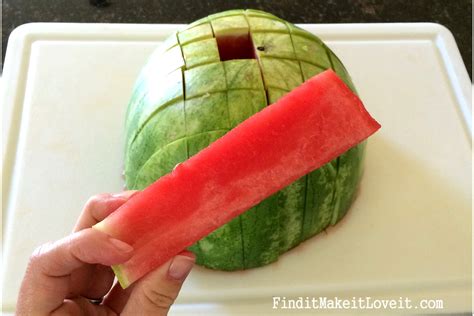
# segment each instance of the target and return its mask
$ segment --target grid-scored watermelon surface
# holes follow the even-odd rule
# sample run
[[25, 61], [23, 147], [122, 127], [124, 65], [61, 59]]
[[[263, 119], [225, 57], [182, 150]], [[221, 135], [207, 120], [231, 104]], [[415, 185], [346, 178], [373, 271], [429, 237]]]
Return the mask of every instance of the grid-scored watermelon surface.
[[[309, 78], [329, 68], [333, 68], [355, 93], [354, 87], [343, 65], [330, 49], [314, 35], [270, 14], [254, 10], [231, 10], [206, 17], [191, 24], [185, 29], [172, 35], [152, 55], [137, 80], [127, 112], [126, 125], [126, 152], [125, 171], [127, 188], [142, 189], [170, 171], [179, 163], [194, 155], [247, 118], [278, 99]], [[196, 254], [198, 263], [214, 269], [232, 270], [256, 267], [275, 261], [278, 256], [338, 221], [345, 214], [351, 203], [361, 175], [364, 144], [355, 147], [328, 164], [300, 179], [214, 232], [191, 247]], [[217, 39], [228, 34], [249, 34], [256, 52], [256, 59], [240, 59], [221, 61]]]

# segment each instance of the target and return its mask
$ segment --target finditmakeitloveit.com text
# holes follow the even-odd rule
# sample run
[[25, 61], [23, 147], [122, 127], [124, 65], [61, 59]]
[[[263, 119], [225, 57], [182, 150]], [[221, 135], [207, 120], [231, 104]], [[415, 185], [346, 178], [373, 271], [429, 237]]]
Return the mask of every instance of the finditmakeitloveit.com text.
[[395, 299], [380, 299], [369, 297], [353, 297], [349, 299], [345, 298], [333, 297], [295, 297], [273, 296], [272, 309], [291, 309], [314, 310], [413, 310], [417, 309], [422, 310], [442, 310], [444, 307], [444, 302], [440, 299], [422, 299], [415, 302], [407, 297], [399, 297]]

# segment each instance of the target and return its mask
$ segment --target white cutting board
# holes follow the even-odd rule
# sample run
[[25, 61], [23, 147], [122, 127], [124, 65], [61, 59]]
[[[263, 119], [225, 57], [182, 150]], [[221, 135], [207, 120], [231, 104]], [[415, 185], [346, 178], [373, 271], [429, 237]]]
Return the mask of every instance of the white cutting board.
[[[453, 38], [447, 29], [435, 24], [361, 24], [357, 25], [301, 25], [322, 38], [341, 58], [350, 72], [368, 110], [382, 125], [382, 129], [370, 139], [367, 149], [366, 169], [358, 198], [346, 217], [341, 223], [282, 256], [278, 262], [265, 267], [244, 272], [226, 273], [196, 268], [189, 277], [174, 309], [174, 313], [195, 315], [274, 314], [272, 296], [347, 297], [409, 297], [416, 304], [420, 298], [444, 299], [443, 310], [422, 312], [467, 311], [471, 309], [471, 157], [470, 121], [471, 115], [470, 81]], [[5, 230], [3, 276], [4, 308], [12, 311], [28, 257], [35, 247], [47, 241], [57, 239], [69, 233], [85, 200], [95, 193], [120, 191], [122, 187], [123, 127], [125, 109], [137, 74], [154, 47], [180, 25], [38, 24], [29, 24], [16, 29], [10, 38], [4, 69], [4, 92], [2, 96], [3, 184], [3, 226]], [[280, 310], [280, 314], [288, 314], [289, 310]]]

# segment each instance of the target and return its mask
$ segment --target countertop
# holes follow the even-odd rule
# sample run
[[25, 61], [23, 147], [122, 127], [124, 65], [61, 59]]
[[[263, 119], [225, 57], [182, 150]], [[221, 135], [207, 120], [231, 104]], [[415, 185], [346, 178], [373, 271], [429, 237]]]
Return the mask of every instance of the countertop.
[[243, 1], [208, 0], [202, 1], [176, 0], [52, 0], [3, 0], [2, 41], [2, 69], [9, 34], [16, 27], [27, 22], [95, 22], [118, 23], [188, 23], [206, 15], [223, 10], [238, 8], [251, 8], [265, 10], [294, 23], [366, 23], [389, 22], [432, 22], [439, 23], [445, 26], [453, 33], [469, 74], [472, 79], [472, 22], [471, 18], [472, 6], [471, 0], [346, 0], [317, 0]]

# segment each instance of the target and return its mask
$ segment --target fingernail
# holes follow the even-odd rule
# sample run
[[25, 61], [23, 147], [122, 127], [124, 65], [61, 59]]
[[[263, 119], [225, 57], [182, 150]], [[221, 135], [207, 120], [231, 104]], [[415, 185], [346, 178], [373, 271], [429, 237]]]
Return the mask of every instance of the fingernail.
[[172, 278], [176, 280], [184, 280], [190, 272], [194, 264], [195, 259], [192, 257], [185, 255], [177, 255], [173, 260], [170, 266], [168, 271], [168, 275]]
[[110, 243], [120, 252], [124, 253], [128, 253], [132, 251], [133, 251], [133, 247], [130, 245], [124, 242], [114, 238], [109, 238]]
[[134, 190], [127, 190], [129, 191], [124, 191], [119, 193], [113, 194], [112, 197], [119, 198], [129, 198], [138, 192], [140, 191]]

